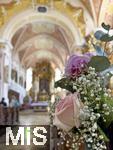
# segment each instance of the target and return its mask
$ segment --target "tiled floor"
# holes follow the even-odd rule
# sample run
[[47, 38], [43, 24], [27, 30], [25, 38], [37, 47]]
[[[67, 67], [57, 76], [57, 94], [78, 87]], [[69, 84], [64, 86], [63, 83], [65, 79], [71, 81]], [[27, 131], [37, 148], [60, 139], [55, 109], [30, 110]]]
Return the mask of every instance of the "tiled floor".
[[[27, 110], [23, 111], [20, 111], [20, 125], [49, 125], [49, 116], [48, 112], [35, 112], [32, 110]], [[9, 145], [11, 146], [6, 146], [4, 142], [1, 142], [6, 138], [5, 136], [7, 135], [3, 134], [5, 135], [0, 136], [0, 150], [46, 150], [50, 150], [50, 147], [42, 148], [40, 149], [39, 146], [36, 146], [32, 144], [31, 146], [25, 146], [27, 145], [21, 146], [22, 145], [15, 146]]]
[[20, 125], [49, 125], [49, 116], [48, 112], [35, 112], [32, 110], [24, 110], [26, 111], [21, 111], [20, 114]]

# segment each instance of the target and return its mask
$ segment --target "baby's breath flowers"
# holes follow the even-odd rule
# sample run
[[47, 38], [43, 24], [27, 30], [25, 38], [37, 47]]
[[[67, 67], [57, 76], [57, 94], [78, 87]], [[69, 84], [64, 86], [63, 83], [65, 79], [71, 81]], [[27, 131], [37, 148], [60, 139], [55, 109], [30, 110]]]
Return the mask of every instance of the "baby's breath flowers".
[[[107, 149], [106, 144], [107, 141], [108, 143], [108, 138], [104, 132], [101, 126], [108, 127], [113, 120], [113, 101], [111, 95], [111, 90], [106, 88], [105, 82], [105, 78], [100, 75], [102, 74], [97, 73], [95, 69], [96, 68], [89, 67], [85, 65], [86, 69], [85, 72], [78, 72], [81, 74], [79, 74], [73, 78], [70, 78], [70, 80], [69, 84], [72, 84], [72, 93], [78, 93], [79, 99], [79, 106], [82, 102], [82, 107], [80, 107], [78, 115], [78, 117], [80, 124], [77, 128], [76, 125], [76, 121], [74, 126], [73, 129], [68, 132], [66, 132], [62, 129], [60, 133], [61, 137], [64, 141], [68, 141], [66, 143], [66, 146], [73, 150], [77, 150], [81, 143], [85, 143], [87, 145], [88, 149], [89, 150], [105, 150]], [[68, 140], [66, 140], [66, 139], [67, 134], [69, 136]], [[106, 74], [107, 78], [110, 74]], [[70, 67], [69, 70], [67, 71], [70, 71]], [[101, 123], [102, 120], [102, 125]]]

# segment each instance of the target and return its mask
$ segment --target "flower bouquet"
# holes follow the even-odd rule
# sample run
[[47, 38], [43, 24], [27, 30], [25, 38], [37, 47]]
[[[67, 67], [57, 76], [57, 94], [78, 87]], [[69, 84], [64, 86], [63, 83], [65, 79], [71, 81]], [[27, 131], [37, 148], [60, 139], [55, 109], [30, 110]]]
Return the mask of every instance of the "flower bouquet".
[[57, 104], [55, 108], [54, 119], [54, 125], [55, 125], [60, 129], [61, 129], [60, 133], [61, 137], [65, 142], [67, 134], [68, 136], [68, 141], [66, 142], [66, 146], [71, 148], [75, 150], [79, 149], [81, 143], [85, 143], [86, 145], [86, 149], [91, 150], [106, 150], [107, 148], [107, 144], [110, 140], [110, 136], [108, 132], [108, 130], [113, 121], [113, 100], [111, 94], [111, 90], [108, 88], [109, 84], [110, 73], [108, 73], [109, 69], [111, 65], [107, 57], [105, 56], [95, 56], [91, 53], [84, 53], [86, 54], [78, 55], [72, 55], [68, 60], [65, 67], [65, 74], [63, 78], [55, 83], [55, 87], [60, 87], [69, 91], [70, 93], [65, 98], [60, 100]]

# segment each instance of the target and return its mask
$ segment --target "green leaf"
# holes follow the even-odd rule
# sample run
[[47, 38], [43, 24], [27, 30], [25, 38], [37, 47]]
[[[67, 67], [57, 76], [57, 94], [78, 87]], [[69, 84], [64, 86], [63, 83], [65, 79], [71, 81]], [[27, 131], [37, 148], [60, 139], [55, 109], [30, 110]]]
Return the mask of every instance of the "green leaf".
[[105, 142], [109, 142], [109, 138], [107, 136], [100, 127], [101, 126], [97, 125], [98, 129], [98, 131], [99, 131], [101, 135], [103, 135], [104, 140]]
[[[106, 119], [105, 126], [108, 128], [113, 121], [113, 112], [111, 111], [109, 115], [104, 115], [105, 121]], [[111, 109], [112, 111], [113, 103], [113, 99], [109, 97], [105, 97], [107, 98], [103, 98], [103, 102], [108, 105], [110, 111]]]
[[74, 92], [73, 88], [73, 84], [69, 78], [62, 78], [62, 79], [56, 82], [55, 83], [55, 88], [59, 87], [67, 90], [71, 92]]
[[95, 68], [96, 72], [100, 72], [105, 70], [106, 69], [110, 66], [110, 63], [107, 57], [103, 56], [93, 56], [88, 64], [88, 66], [90, 66], [94, 68]]
[[106, 30], [109, 31], [110, 29], [110, 25], [106, 25], [104, 22], [100, 25]]
[[109, 42], [113, 40], [113, 36], [110, 36], [109, 34], [105, 34], [99, 39], [104, 42]]
[[67, 78], [63, 78], [55, 82], [55, 88], [60, 87], [62, 88], [63, 86], [63, 84], [64, 86], [67, 81]]
[[107, 33], [106, 33], [100, 30], [96, 31], [94, 35], [96, 39], [100, 40], [104, 42], [109, 42], [113, 40], [113, 35], [111, 36], [109, 35], [110, 25], [106, 25], [105, 23], [102, 23], [102, 27], [109, 32]]

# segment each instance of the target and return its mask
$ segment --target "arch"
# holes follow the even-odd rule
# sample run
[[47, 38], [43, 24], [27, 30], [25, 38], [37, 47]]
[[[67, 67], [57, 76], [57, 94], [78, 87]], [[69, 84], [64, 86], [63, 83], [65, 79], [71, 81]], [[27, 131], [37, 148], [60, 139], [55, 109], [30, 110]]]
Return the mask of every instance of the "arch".
[[[65, 64], [66, 59], [66, 55], [64, 58], [63, 55], [61, 55], [57, 49], [54, 49], [58, 52], [57, 53], [53, 52], [54, 51], [50, 49], [46, 49], [46, 53], [47, 51], [49, 55], [49, 51], [50, 52], [55, 55], [61, 60], [62, 64]], [[26, 59], [27, 58], [30, 56], [32, 56], [32, 54], [36, 52], [40, 51], [44, 52], [43, 51], [42, 49], [37, 49], [34, 51], [33, 52], [24, 54], [22, 59], [21, 62], [21, 63], [25, 63], [24, 62]], [[30, 52], [30, 49], [28, 49], [29, 52]], [[26, 51], [27, 51], [27, 50], [26, 50]]]
[[8, 39], [10, 42], [11, 40], [11, 39], [18, 29], [29, 23], [31, 23], [39, 21], [46, 21], [50, 23], [53, 23], [59, 26], [64, 29], [66, 33], [72, 37], [74, 43], [76, 41], [77, 45], [79, 43], [80, 45], [81, 37], [79, 31], [71, 21], [71, 20], [62, 14], [55, 10], [48, 10], [48, 12], [46, 13], [40, 13], [32, 9], [30, 9], [23, 11], [23, 12], [16, 15], [11, 19], [9, 23], [4, 26], [4, 29], [2, 29], [2, 33], [1, 33], [3, 38]]
[[[43, 50], [39, 50], [37, 53], [37, 51], [28, 56], [24, 61], [29, 63], [26, 64], [28, 68], [31, 64], [31, 63], [35, 63], [43, 59], [45, 59], [49, 60], [49, 61], [54, 63], [60, 70], [62, 70], [64, 65], [59, 57], [57, 56], [53, 53], [49, 51]], [[45, 54], [47, 55], [44, 55]], [[32, 61], [33, 60], [35, 61]]]
[[[26, 49], [25, 55], [23, 52], [23, 57], [21, 62], [23, 62], [24, 59], [33, 53], [40, 50], [46, 49], [46, 51], [50, 51], [55, 54], [60, 58], [63, 63], [65, 63], [66, 55], [69, 55], [69, 53], [67, 49], [66, 49], [62, 43], [61, 43], [56, 39], [49, 35], [44, 34], [40, 34], [42, 35], [35, 36], [32, 38], [24, 42], [18, 49], [14, 51], [15, 54], [22, 51]], [[32, 45], [31, 48], [28, 44], [28, 43], [34, 45], [36, 42], [39, 46], [40, 44], [40, 40], [46, 40], [47, 42], [51, 41], [53, 43], [53, 47], [50, 46], [52, 45], [47, 45], [51, 47], [46, 47], [46, 46], [42, 48], [40, 46], [38, 47], [34, 47], [34, 49], [32, 52], [31, 49]], [[44, 46], [43, 44], [42, 46]]]
[[[31, 43], [35, 44], [34, 43], [36, 40], [38, 44], [38, 40], [42, 40], [46, 39], [48, 41], [49, 40], [50, 41], [54, 41], [52, 42], [56, 44], [54, 45], [57, 45], [61, 47], [63, 49], [61, 50], [66, 50], [67, 55], [69, 52], [68, 53], [68, 49], [65, 48], [63, 44], [53, 37], [49, 35], [45, 34], [39, 34], [41, 35], [37, 35], [30, 39], [24, 42], [19, 48], [15, 50], [15, 54], [17, 52], [23, 51], [22, 50], [28, 46], [28, 42], [30, 44]], [[32, 43], [32, 41], [33, 41], [33, 42]]]

